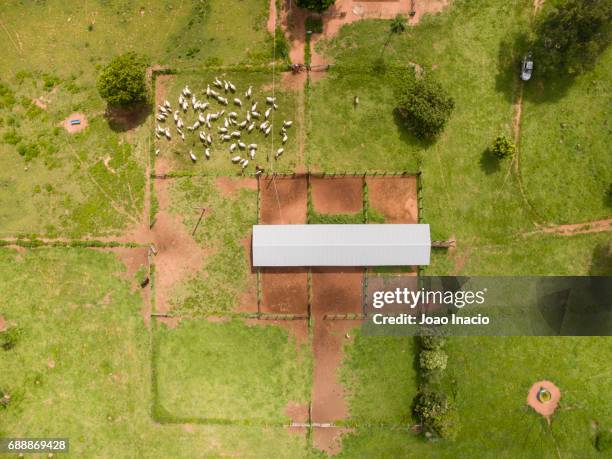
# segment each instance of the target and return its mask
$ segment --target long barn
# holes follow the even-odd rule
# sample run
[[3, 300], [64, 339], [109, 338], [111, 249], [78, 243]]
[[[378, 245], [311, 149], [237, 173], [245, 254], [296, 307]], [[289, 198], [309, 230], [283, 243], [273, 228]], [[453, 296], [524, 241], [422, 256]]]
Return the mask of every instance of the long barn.
[[314, 225], [254, 225], [252, 246], [253, 252], [253, 267], [293, 267], [346, 266], [364, 267], [369, 266], [405, 266], [428, 265], [430, 261], [431, 242], [429, 224], [340, 224]]

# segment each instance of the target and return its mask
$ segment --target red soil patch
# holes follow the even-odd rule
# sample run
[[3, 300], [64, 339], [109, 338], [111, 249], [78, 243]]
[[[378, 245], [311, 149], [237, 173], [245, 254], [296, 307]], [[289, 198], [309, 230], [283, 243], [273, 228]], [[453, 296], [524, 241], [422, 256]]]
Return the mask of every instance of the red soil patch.
[[[531, 407], [538, 413], [546, 417], [550, 424], [550, 418], [554, 413], [558, 405], [561, 395], [559, 388], [554, 383], [544, 380], [543, 381], [539, 381], [533, 384], [529, 391], [527, 399], [527, 404]], [[542, 401], [538, 398], [538, 394], [541, 389], [547, 390], [550, 394], [550, 401]]]
[[324, 451], [329, 455], [337, 455], [341, 450], [342, 435], [352, 431], [352, 429], [344, 428], [331, 427], [329, 428], [315, 428], [313, 432], [313, 446], [318, 449]]
[[308, 77], [308, 74], [305, 72], [294, 73], [290, 72], [283, 72], [281, 75], [281, 87], [286, 90], [297, 91], [303, 91]]
[[105, 251], [109, 251], [115, 254], [118, 259], [126, 266], [125, 278], [130, 281], [134, 281], [135, 274], [142, 266], [146, 267], [148, 264], [148, 249], [143, 247], [134, 248], [120, 247], [112, 248], [104, 249]]
[[0, 317], [0, 332], [6, 331], [8, 327], [7, 323], [3, 316], [1, 314]]
[[44, 110], [47, 108], [47, 105], [45, 101], [41, 98], [36, 98], [31, 101], [35, 104], [35, 105]]
[[305, 224], [307, 220], [307, 182], [306, 177], [284, 178], [277, 177], [273, 178], [261, 178], [259, 183], [260, 203], [260, 208], [259, 223], [264, 224]]
[[303, 268], [265, 268], [261, 270], [262, 293], [262, 297], [260, 309], [263, 313], [308, 314], [308, 270]]
[[276, 5], [276, 0], [269, 0], [269, 15], [267, 23], [267, 28], [268, 32], [274, 34], [275, 32], [277, 16]]
[[151, 231], [152, 238], [158, 252], [155, 257], [156, 271], [156, 306], [158, 312], [166, 312], [170, 309], [169, 296], [172, 286], [182, 280], [190, 273], [196, 273], [201, 269], [204, 258], [204, 252], [192, 237], [179, 219], [167, 211], [169, 207], [168, 186], [168, 180], [155, 180], [155, 189], [159, 204], [160, 211], [157, 213], [156, 222]]
[[369, 204], [371, 208], [383, 214], [385, 218], [385, 223], [418, 223], [417, 177], [413, 176], [408, 177], [367, 177], [366, 181], [368, 188], [368, 194]]
[[293, 401], [289, 401], [285, 408], [285, 413], [293, 422], [304, 423], [308, 421], [309, 409], [308, 403], [302, 404]]
[[177, 327], [181, 321], [181, 317], [157, 317], [158, 323], [163, 324], [167, 327], [172, 329]]
[[[326, 314], [362, 313], [363, 268], [345, 269], [335, 269], [319, 268], [312, 271], [312, 313], [314, 317], [313, 351], [314, 357], [312, 420], [319, 423], [330, 423], [348, 418], [348, 407], [345, 398], [345, 390], [339, 379], [338, 371], [343, 359], [343, 349], [350, 331], [361, 324], [361, 320], [323, 320]], [[327, 438], [328, 433], [322, 435], [319, 448], [332, 451], [339, 446]], [[323, 441], [326, 437], [328, 441]]]
[[218, 177], [215, 182], [216, 186], [221, 192], [222, 196], [232, 197], [235, 193], [241, 189], [257, 190], [257, 180], [252, 178], [242, 178], [222, 177]]
[[315, 211], [324, 214], [341, 214], [356, 213], [361, 211], [363, 206], [363, 177], [348, 177], [326, 178], [312, 177], [310, 180], [313, 206]]
[[346, 391], [340, 380], [339, 370], [344, 356], [344, 345], [350, 342], [346, 337], [356, 327], [361, 325], [361, 320], [325, 320], [320, 316], [316, 316], [314, 322], [313, 346], [314, 362], [312, 398], [312, 421], [319, 423], [333, 423], [337, 421], [347, 419], [348, 415], [348, 406], [345, 398]]
[[364, 268], [314, 268], [312, 271], [312, 314], [316, 317], [325, 314], [337, 314], [356, 313], [358, 314], [362, 312], [362, 303], [364, 272]]
[[258, 309], [257, 300], [257, 273], [252, 264], [252, 233], [246, 238], [241, 241], [241, 242], [246, 251], [249, 265], [246, 287], [238, 300], [237, 306], [233, 309], [237, 312], [243, 312], [256, 313]]
[[[102, 249], [105, 251], [109, 251], [115, 254], [116, 256], [126, 267], [125, 279], [131, 283], [133, 289], [137, 290], [140, 294], [143, 300], [143, 305], [141, 312], [146, 325], [149, 326], [151, 314], [151, 297], [150, 284], [143, 288], [137, 284], [135, 277], [136, 272], [142, 267], [148, 268], [148, 248], [141, 247], [135, 248], [120, 247], [114, 248]], [[102, 299], [102, 304], [109, 304], [111, 299], [109, 293]]]
[[[86, 116], [82, 113], [73, 113], [65, 119], [61, 124], [68, 133], [73, 134], [79, 132], [83, 130], [88, 126], [88, 122]], [[77, 125], [71, 125], [71, 120], [76, 120], [77, 118], [81, 123]]]

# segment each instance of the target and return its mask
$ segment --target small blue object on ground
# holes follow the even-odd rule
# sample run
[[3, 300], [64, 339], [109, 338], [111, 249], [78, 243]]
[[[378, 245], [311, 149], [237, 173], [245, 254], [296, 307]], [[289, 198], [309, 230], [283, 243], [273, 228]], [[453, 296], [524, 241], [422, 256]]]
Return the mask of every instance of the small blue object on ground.
[[81, 121], [78, 119], [74, 119], [76, 120], [71, 120], [70, 123], [72, 125], [77, 125], [81, 124]]

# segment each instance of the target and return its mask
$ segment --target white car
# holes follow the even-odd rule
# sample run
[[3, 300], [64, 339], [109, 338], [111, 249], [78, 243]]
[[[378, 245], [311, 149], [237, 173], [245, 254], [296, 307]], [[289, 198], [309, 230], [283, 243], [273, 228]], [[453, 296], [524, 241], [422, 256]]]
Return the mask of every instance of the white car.
[[531, 52], [523, 59], [522, 63], [521, 74], [521, 80], [526, 81], [530, 80], [532, 75], [533, 71], [534, 64], [531, 56]]

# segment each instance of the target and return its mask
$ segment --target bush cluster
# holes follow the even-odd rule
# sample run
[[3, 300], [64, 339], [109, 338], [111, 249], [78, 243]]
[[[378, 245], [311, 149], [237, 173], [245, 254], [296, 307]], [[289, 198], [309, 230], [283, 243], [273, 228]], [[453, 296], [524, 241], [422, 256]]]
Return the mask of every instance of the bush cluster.
[[451, 440], [456, 438], [459, 428], [459, 420], [457, 411], [454, 404], [454, 400], [445, 392], [440, 382], [447, 365], [448, 356], [444, 349], [445, 341], [443, 337], [435, 336], [420, 336], [419, 341], [420, 346], [419, 363], [421, 381], [419, 390], [413, 402], [413, 414], [420, 422], [427, 437], [436, 437]]
[[305, 9], [316, 12], [321, 13], [326, 10], [334, 4], [336, 0], [297, 0], [298, 7]]
[[497, 159], [502, 159], [513, 156], [516, 150], [516, 146], [509, 138], [504, 135], [499, 135], [495, 140], [491, 148], [491, 152]]
[[419, 79], [414, 79], [406, 85], [404, 81], [401, 88], [397, 88], [398, 97], [397, 110], [404, 122], [417, 138], [430, 141], [436, 138], [442, 131], [451, 115], [455, 105], [454, 100], [440, 84], [431, 77], [426, 76]]
[[17, 344], [21, 336], [21, 328], [13, 326], [4, 331], [0, 332], [0, 346], [3, 350], [7, 351], [14, 348]]

